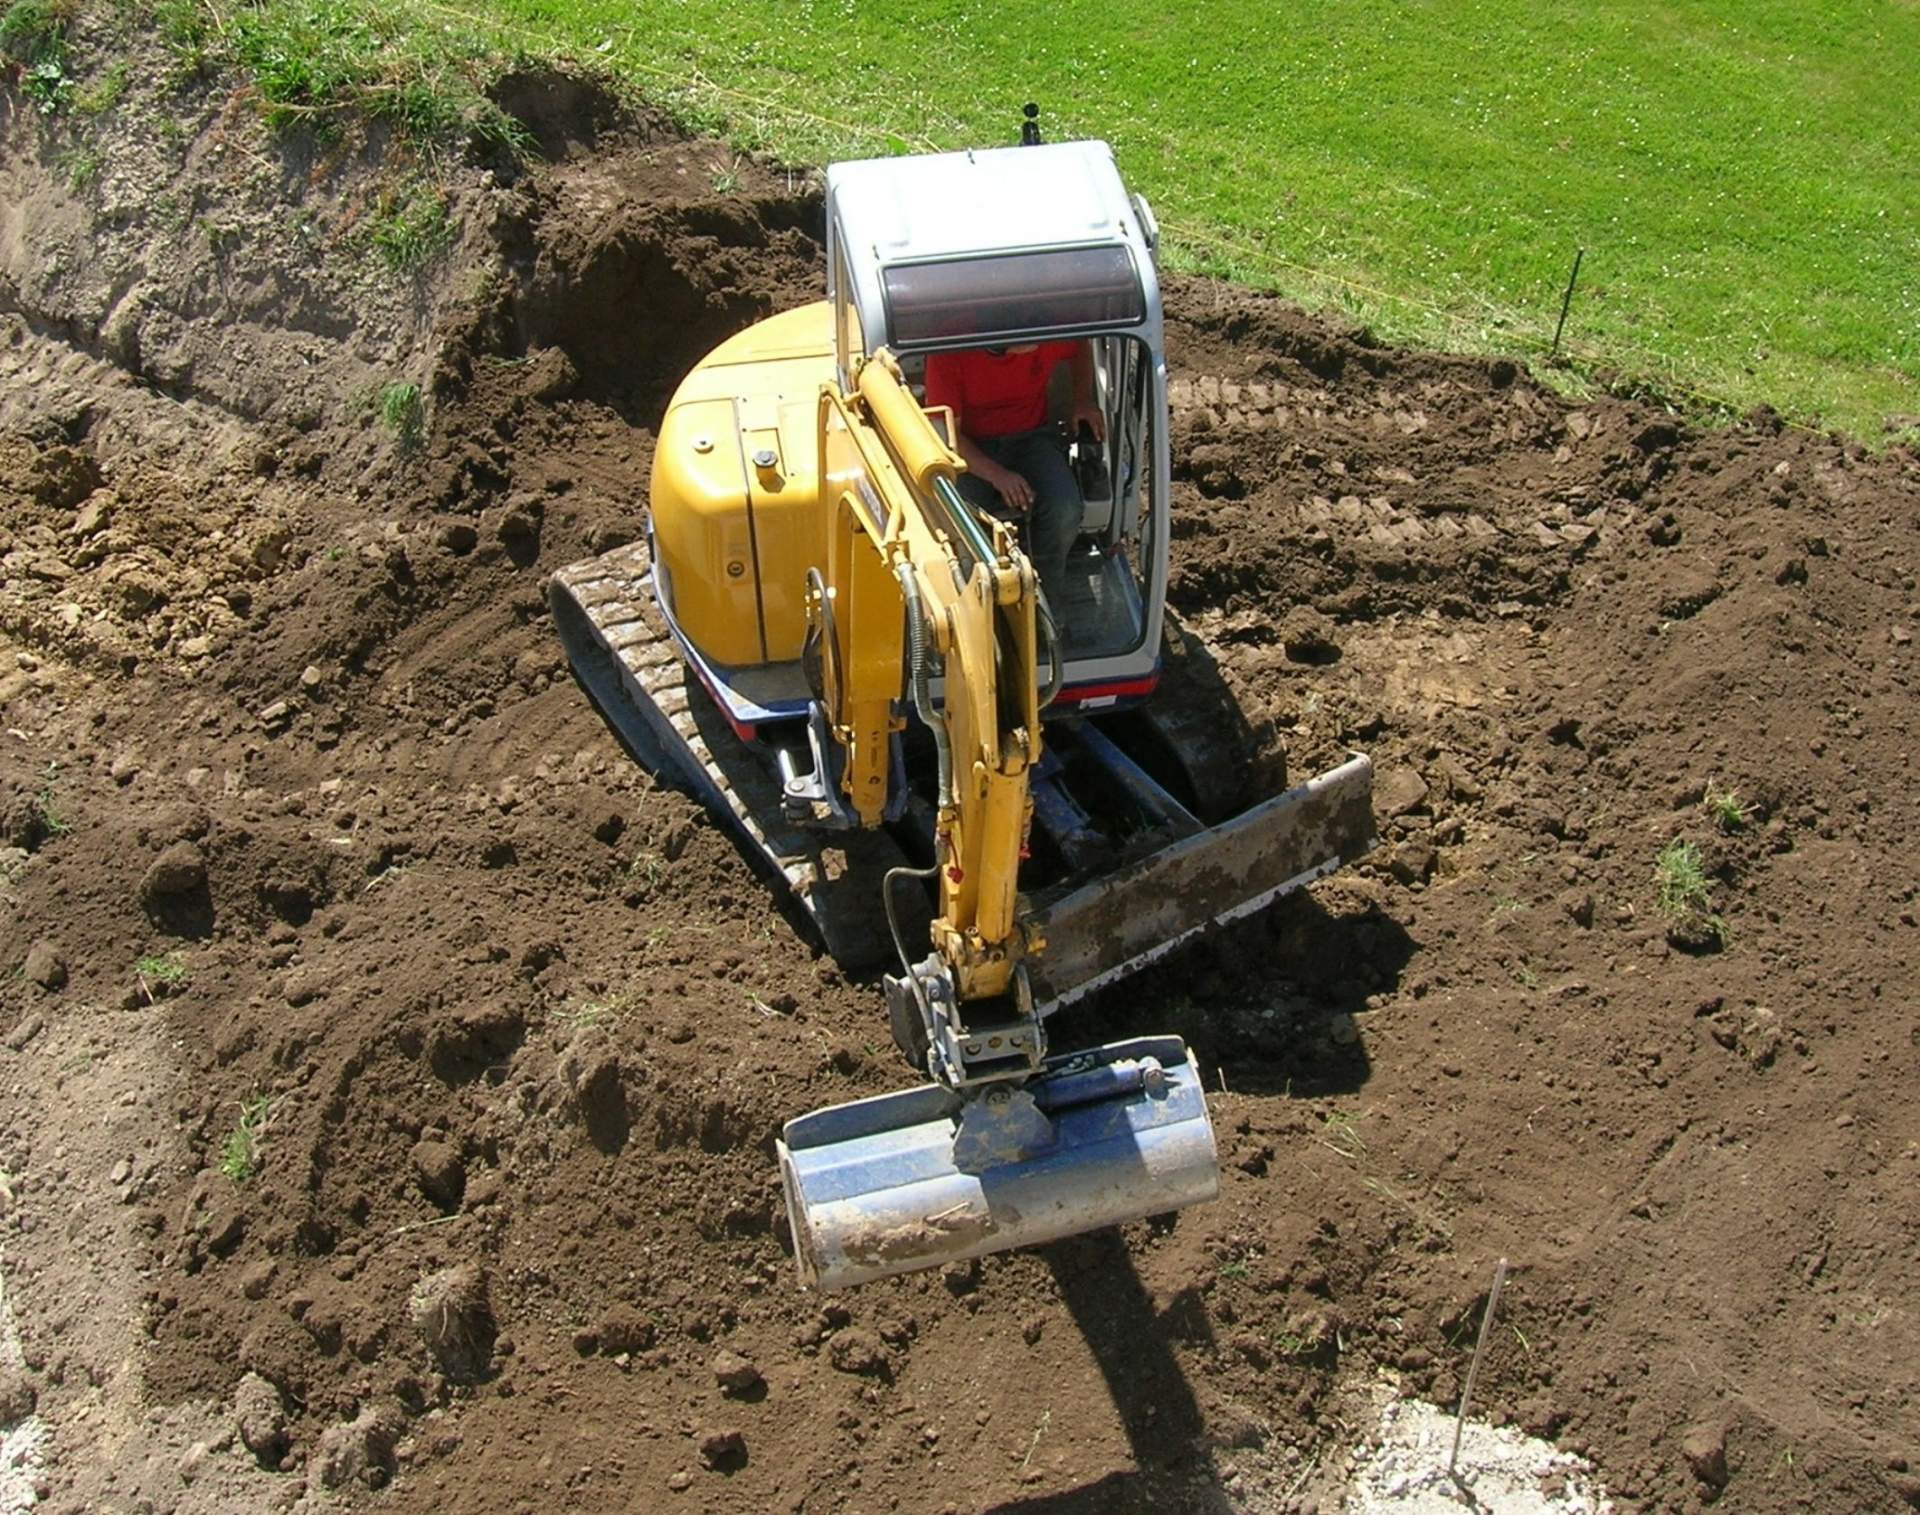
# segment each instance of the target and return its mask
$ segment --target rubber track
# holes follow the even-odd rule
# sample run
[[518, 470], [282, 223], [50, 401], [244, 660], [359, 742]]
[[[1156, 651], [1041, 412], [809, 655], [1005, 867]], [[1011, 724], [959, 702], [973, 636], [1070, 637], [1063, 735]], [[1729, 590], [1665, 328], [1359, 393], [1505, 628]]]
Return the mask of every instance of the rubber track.
[[785, 821], [780, 784], [769, 763], [736, 736], [682, 658], [653, 594], [648, 546], [644, 541], [565, 568], [554, 575], [547, 590], [570, 660], [604, 715], [650, 769], [655, 755], [675, 770], [663, 775], [689, 788], [746, 845], [749, 855], [780, 879], [839, 964], [857, 972], [894, 960], [881, 897], [884, 870], [906, 860], [888, 836], [868, 832], [824, 836]]

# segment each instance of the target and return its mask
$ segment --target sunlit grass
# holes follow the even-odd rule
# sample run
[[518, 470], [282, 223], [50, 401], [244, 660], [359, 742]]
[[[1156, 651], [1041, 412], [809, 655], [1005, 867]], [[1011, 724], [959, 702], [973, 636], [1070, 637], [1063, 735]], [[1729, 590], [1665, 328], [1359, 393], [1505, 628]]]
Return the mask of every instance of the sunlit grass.
[[487, 0], [483, 10], [519, 38], [600, 60], [687, 117], [794, 160], [1013, 141], [1023, 100], [1038, 99], [1050, 134], [1103, 136], [1161, 215], [1174, 265], [1250, 279], [1347, 313], [1395, 339], [1538, 356], [1546, 350], [1575, 248], [1587, 249], [1565, 344], [1585, 367], [1607, 366], [1741, 408], [1762, 402], [1877, 437], [1887, 416], [1920, 411], [1920, 113], [1911, 109], [1911, 60], [1920, 56], [1920, 9], [1851, 2], [1816, 8], [1782, 2], [1522, 8], [1480, 0], [1423, 4], [1310, 0], [1279, 12], [1249, 0], [1207, 0], [1178, 14], [1140, 0], [1059, 0], [1001, 28], [966, 0], [736, 6], [728, 0]]

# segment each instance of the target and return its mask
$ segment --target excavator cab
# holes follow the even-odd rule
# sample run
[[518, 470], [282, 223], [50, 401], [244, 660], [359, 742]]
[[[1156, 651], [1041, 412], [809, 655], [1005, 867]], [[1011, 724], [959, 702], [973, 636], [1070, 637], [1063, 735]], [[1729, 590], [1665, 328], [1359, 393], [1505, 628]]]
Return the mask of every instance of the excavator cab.
[[[1105, 143], [1074, 143], [836, 164], [827, 173], [827, 298], [730, 337], [684, 379], [659, 426], [645, 540], [557, 573], [548, 596], [578, 677], [639, 757], [702, 797], [850, 969], [879, 967], [892, 1037], [925, 1084], [789, 1120], [778, 1151], [801, 1278], [829, 1289], [1177, 1209], [1213, 1195], [1218, 1171], [1199, 1070], [1179, 1037], [1152, 1036], [1064, 1052], [1048, 1045], [1051, 1014], [1191, 938], [1359, 857], [1373, 844], [1370, 767], [1363, 755], [1282, 794], [1203, 819], [1208, 757], [1177, 722], [1153, 723], [1166, 634], [1170, 493], [1167, 381], [1152, 213], [1124, 189]], [[915, 387], [932, 353], [1064, 338], [1090, 344], [1106, 438], [1066, 437], [1086, 500], [1059, 592], [1044, 595], [1015, 524], [968, 503], [949, 416]]]
[[[898, 362], [911, 387], [934, 352], [1068, 338], [1089, 342], [1094, 357], [1096, 396], [1107, 419], [1106, 438], [1066, 437], [1085, 505], [1067, 575], [1049, 599], [1067, 664], [1048, 719], [1125, 706], [1149, 696], [1157, 682], [1166, 584], [1170, 479], [1162, 312], [1154, 259], [1158, 228], [1144, 200], [1126, 193], [1105, 143], [1073, 143], [838, 164], [829, 169], [827, 192], [829, 299], [834, 315], [836, 376], [847, 386], [870, 354], [885, 348]], [[1069, 411], [1064, 364], [1056, 373], [1052, 413], [1064, 430]]]

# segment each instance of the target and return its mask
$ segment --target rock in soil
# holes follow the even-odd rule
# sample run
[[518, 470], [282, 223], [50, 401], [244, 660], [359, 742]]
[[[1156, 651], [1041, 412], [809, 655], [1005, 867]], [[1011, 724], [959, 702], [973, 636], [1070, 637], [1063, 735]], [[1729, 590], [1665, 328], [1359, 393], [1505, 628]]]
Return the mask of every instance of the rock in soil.
[[196, 893], [206, 888], [208, 880], [206, 860], [199, 847], [189, 841], [179, 841], [166, 848], [144, 874], [140, 887], [140, 901], [152, 911], [178, 898]]
[[698, 1434], [697, 1445], [702, 1459], [709, 1467], [720, 1469], [740, 1466], [746, 1461], [746, 1442], [742, 1432], [734, 1428], [708, 1429]]
[[714, 1356], [711, 1366], [715, 1379], [725, 1392], [733, 1396], [745, 1395], [763, 1383], [763, 1377], [759, 1369], [749, 1360], [730, 1350], [723, 1350]]
[[308, 1466], [308, 1492], [341, 1490], [356, 1481], [369, 1489], [381, 1488], [390, 1478], [394, 1468], [393, 1451], [404, 1422], [395, 1407], [368, 1405], [353, 1421], [334, 1425], [321, 1434]]
[[409, 1319], [448, 1377], [457, 1381], [476, 1381], [486, 1374], [498, 1333], [489, 1300], [488, 1277], [478, 1263], [466, 1263], [431, 1274], [417, 1282], [409, 1298]]
[[37, 1036], [44, 1027], [44, 1018], [38, 1014], [31, 1014], [21, 1020], [6, 1036], [6, 1046], [13, 1051], [21, 1051]]
[[1699, 1423], [1688, 1428], [1682, 1442], [1682, 1454], [1694, 1477], [1711, 1489], [1723, 1488], [1729, 1478], [1726, 1451], [1726, 1430], [1723, 1425]]
[[611, 1356], [640, 1352], [653, 1347], [658, 1330], [653, 1320], [631, 1305], [615, 1305], [604, 1313], [590, 1334], [602, 1355]]
[[834, 1368], [845, 1373], [861, 1375], [885, 1375], [889, 1369], [889, 1360], [884, 1346], [875, 1332], [859, 1327], [850, 1327], [836, 1333], [828, 1343], [829, 1358]]
[[57, 991], [65, 985], [68, 979], [68, 966], [64, 957], [52, 942], [42, 939], [33, 943], [28, 952], [23, 967], [24, 975], [28, 980], [50, 992]]
[[24, 1368], [0, 1366], [0, 1427], [12, 1427], [34, 1413], [38, 1399], [37, 1387]]
[[264, 1298], [272, 1284], [277, 1272], [277, 1264], [270, 1258], [262, 1258], [246, 1265], [240, 1276], [240, 1289], [244, 1297], [251, 1300]]
[[256, 1372], [250, 1372], [243, 1376], [235, 1392], [234, 1422], [242, 1442], [264, 1467], [277, 1468], [288, 1444], [286, 1411], [280, 1391], [269, 1381]]
[[459, 1208], [464, 1193], [466, 1178], [464, 1163], [457, 1151], [443, 1141], [423, 1140], [415, 1145], [412, 1152], [412, 1160], [422, 1191], [429, 1200], [446, 1212], [451, 1212]]

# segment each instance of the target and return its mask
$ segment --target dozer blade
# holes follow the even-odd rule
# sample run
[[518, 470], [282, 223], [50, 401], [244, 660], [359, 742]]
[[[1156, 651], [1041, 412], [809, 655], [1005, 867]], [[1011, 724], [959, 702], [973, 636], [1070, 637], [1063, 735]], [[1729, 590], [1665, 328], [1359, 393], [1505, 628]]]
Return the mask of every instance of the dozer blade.
[[1366, 756], [1356, 757], [1219, 825], [1187, 837], [1035, 909], [1026, 918], [1030, 936], [1037, 930], [1045, 945], [1027, 960], [1035, 1003], [1046, 1013], [1149, 963], [1212, 924], [1244, 916], [1366, 854], [1376, 842], [1371, 800], [1372, 764]]
[[1041, 1074], [1015, 1089], [1004, 1086], [968, 1094], [931, 1084], [820, 1110], [787, 1122], [778, 1151], [801, 1282], [830, 1290], [1111, 1226], [1211, 1199], [1219, 1189], [1215, 1143], [1196, 1068], [1179, 1037], [1148, 1036], [1049, 1060]]

